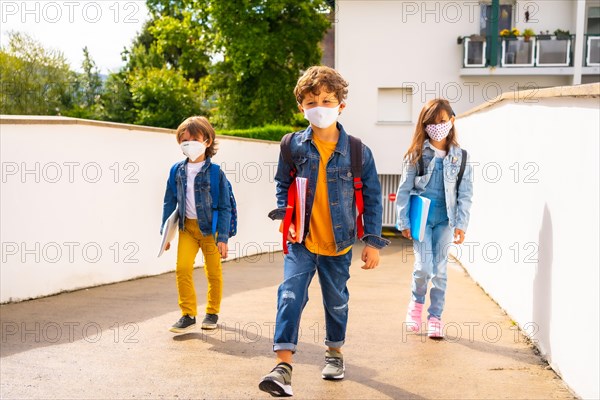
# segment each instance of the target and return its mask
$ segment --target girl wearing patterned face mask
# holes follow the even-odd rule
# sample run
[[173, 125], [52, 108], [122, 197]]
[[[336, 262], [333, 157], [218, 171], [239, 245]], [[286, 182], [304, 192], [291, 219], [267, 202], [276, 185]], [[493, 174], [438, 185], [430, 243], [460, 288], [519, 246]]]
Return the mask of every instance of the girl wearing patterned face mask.
[[[407, 329], [417, 333], [422, 327], [422, 311], [430, 277], [433, 285], [430, 291], [431, 304], [429, 308], [426, 328], [429, 338], [443, 338], [443, 328], [441, 318], [444, 305], [447, 276], [446, 268], [450, 243], [461, 244], [464, 240], [465, 233], [469, 220], [473, 186], [472, 177], [472, 169], [469, 165], [467, 152], [459, 147], [454, 126], [454, 113], [448, 101], [443, 99], [436, 99], [427, 103], [420, 114], [411, 145], [405, 156], [402, 174], [397, 194], [397, 227], [405, 238], [412, 239], [414, 234], [421, 241], [413, 240], [415, 260], [412, 285], [412, 294], [406, 317]], [[410, 214], [411, 204], [415, 204], [416, 197], [411, 200], [411, 194], [429, 199], [430, 204], [423, 234], [416, 232], [416, 221], [411, 221]]]

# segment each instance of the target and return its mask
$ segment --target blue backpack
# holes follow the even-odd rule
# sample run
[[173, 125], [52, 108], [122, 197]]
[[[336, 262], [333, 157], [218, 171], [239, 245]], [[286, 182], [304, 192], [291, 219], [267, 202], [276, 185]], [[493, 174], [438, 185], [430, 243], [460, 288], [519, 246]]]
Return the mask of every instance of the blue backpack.
[[[211, 196], [213, 200], [213, 207], [212, 230], [213, 235], [215, 235], [217, 231], [218, 211], [217, 207], [220, 194], [219, 175], [220, 167], [215, 164], [211, 164], [210, 169], [210, 184]], [[231, 184], [227, 178], [225, 178], [227, 183], [230, 195], [229, 198], [231, 209], [231, 217], [229, 231], [229, 237], [234, 237], [237, 233], [237, 207]]]

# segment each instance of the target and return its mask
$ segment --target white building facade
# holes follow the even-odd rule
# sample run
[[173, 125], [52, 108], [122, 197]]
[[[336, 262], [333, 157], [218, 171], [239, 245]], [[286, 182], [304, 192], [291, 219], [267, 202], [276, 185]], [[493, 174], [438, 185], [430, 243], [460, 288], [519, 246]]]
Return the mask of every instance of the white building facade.
[[[335, 27], [335, 66], [350, 83], [347, 107], [341, 119], [349, 133], [361, 137], [373, 150], [382, 182], [385, 209], [384, 225], [393, 225], [393, 197], [403, 155], [408, 148], [420, 110], [427, 101], [437, 97], [449, 99], [457, 115], [494, 98], [505, 92], [596, 82], [600, 80], [600, 0], [552, 0], [530, 1], [501, 0], [498, 29], [517, 28], [522, 36], [526, 28], [536, 33], [534, 37], [497, 38], [496, 66], [492, 66], [490, 26], [491, 0], [429, 1], [406, 1], [392, 0], [380, 1], [338, 0], [336, 4]], [[525, 103], [535, 101], [530, 97], [515, 95], [514, 102]]]

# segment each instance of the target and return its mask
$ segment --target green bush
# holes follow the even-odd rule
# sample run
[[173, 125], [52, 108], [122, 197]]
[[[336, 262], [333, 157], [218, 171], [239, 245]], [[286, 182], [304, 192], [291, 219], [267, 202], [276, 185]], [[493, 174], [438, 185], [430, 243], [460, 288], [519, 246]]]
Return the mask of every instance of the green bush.
[[266, 125], [266, 126], [243, 129], [229, 129], [217, 130], [216, 134], [223, 135], [241, 137], [274, 141], [279, 142], [285, 134], [297, 131], [304, 128], [296, 128], [291, 126], [275, 125]]

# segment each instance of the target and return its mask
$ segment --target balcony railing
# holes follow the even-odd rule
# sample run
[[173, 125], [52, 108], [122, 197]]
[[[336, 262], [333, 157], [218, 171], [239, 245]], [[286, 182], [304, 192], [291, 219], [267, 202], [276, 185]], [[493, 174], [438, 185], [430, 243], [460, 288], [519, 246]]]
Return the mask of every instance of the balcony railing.
[[586, 35], [585, 66], [592, 67], [596, 66], [600, 66], [600, 35], [594, 34], [595, 35], [590, 34]]
[[[480, 36], [462, 37], [463, 49], [463, 68], [480, 68], [490, 66], [490, 58], [496, 57], [496, 66], [501, 68], [530, 67], [572, 67], [574, 35], [565, 36], [539, 35], [527, 38], [523, 37], [503, 37], [498, 39], [498, 53], [494, 55], [490, 54], [488, 43], [489, 37]], [[600, 62], [600, 36], [592, 35], [587, 35], [587, 52], [586, 65], [593, 66]]]

